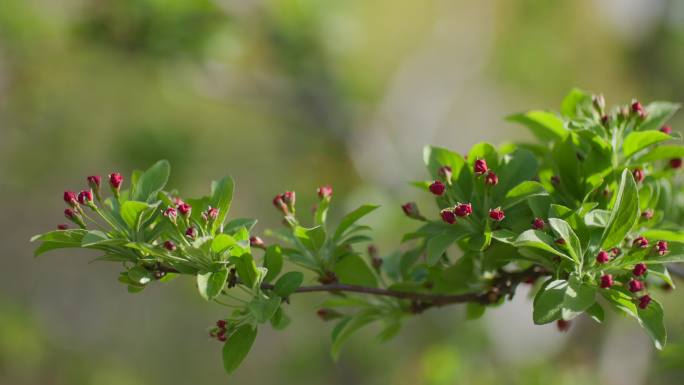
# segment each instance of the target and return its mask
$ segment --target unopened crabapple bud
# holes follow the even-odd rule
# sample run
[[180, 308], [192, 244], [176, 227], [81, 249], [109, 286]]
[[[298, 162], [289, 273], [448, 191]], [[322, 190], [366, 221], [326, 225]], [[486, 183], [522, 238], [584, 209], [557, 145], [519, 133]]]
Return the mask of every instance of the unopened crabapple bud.
[[329, 185], [324, 185], [326, 186], [322, 186], [318, 187], [317, 192], [318, 197], [322, 200], [325, 199], [329, 199], [332, 197], [333, 193], [333, 188]]
[[461, 217], [466, 217], [473, 213], [471, 212], [473, 211], [471, 203], [458, 203], [454, 208], [453, 210], [456, 216]]
[[499, 207], [492, 209], [489, 210], [489, 217], [493, 220], [498, 222], [502, 221], [505, 217], [504, 211]]
[[100, 191], [101, 181], [101, 177], [97, 175], [87, 176], [87, 181], [89, 186], [94, 192], [97, 199], [99, 202], [101, 199]]
[[644, 180], [645, 176], [643, 169], [639, 168], [635, 168], [632, 173], [635, 180], [638, 183], [642, 182]]
[[473, 167], [475, 175], [482, 175], [488, 171], [488, 167], [485, 159], [476, 159], [474, 163], [474, 167]]
[[446, 187], [445, 186], [441, 181], [435, 180], [431, 185], [430, 183], [429, 189], [431, 193], [437, 196], [441, 196], [444, 192]]
[[635, 276], [641, 276], [645, 274], [647, 270], [647, 268], [646, 264], [642, 263], [637, 263], [639, 264], [636, 264], [632, 271]]
[[652, 219], [654, 215], [654, 211], [651, 209], [647, 209], [643, 211], [641, 215], [644, 219], [648, 220]]
[[644, 287], [643, 282], [635, 279], [631, 279], [628, 283], [629, 291], [634, 292], [638, 292], [642, 290], [643, 290]]
[[265, 244], [263, 240], [260, 237], [256, 236], [251, 236], [250, 239], [250, 246], [253, 247], [263, 249], [265, 249]]
[[187, 218], [191, 215], [192, 209], [192, 208], [189, 204], [185, 203], [183, 203], [177, 206], [178, 211], [183, 217]]
[[440, 211], [440, 215], [443, 221], [449, 224], [454, 224], [456, 221], [456, 216], [453, 210], [454, 209], [448, 209], [448, 208]]
[[639, 308], [643, 310], [647, 308], [651, 301], [652, 300], [650, 296], [646, 294], [646, 295], [643, 296], [639, 298]]
[[123, 176], [119, 173], [114, 172], [116, 173], [112, 173], [108, 175], [110, 187], [113, 193], [117, 198], [119, 197], [120, 189], [121, 186], [123, 181]]
[[77, 207], [78, 206], [77, 195], [75, 192], [71, 191], [65, 191], [63, 195], [63, 198], [65, 202], [73, 208]]
[[168, 218], [173, 224], [176, 224], [178, 214], [176, 208], [170, 206], [170, 207], [164, 210], [163, 215], [164, 216]]
[[93, 202], [93, 194], [91, 190], [84, 190], [79, 193], [77, 198], [79, 203], [83, 205], [87, 205], [90, 206]]
[[68, 230], [68, 228], [69, 228], [67, 224], [58, 224], [57, 227], [58, 230]]
[[678, 169], [682, 167], [682, 158], [672, 158], [674, 159], [670, 159], [669, 164], [671, 169]]
[[645, 237], [641, 236], [640, 236], [633, 240], [632, 245], [635, 247], [641, 248], [645, 248], [648, 247], [649, 242], [648, 241]]
[[542, 218], [538, 217], [537, 217], [533, 220], [532, 224], [532, 228], [536, 230], [541, 230], [544, 228], [545, 224], [544, 220]]
[[658, 254], [658, 255], [662, 256], [666, 254], [668, 251], [668, 243], [665, 241], [658, 241], [655, 247]]
[[662, 132], [669, 135], [672, 133], [672, 129], [671, 126], [667, 125], [665, 125], [661, 127], [660, 130]]
[[340, 313], [333, 309], [326, 308], [322, 308], [318, 310], [317, 310], [316, 314], [321, 320], [326, 321], [334, 319], [341, 317], [341, 313]]
[[80, 214], [72, 209], [68, 208], [63, 211], [65, 212], [64, 213], [65, 217], [82, 228], [86, 227], [84, 222]]
[[452, 168], [449, 166], [443, 166], [439, 168], [438, 173], [440, 177], [441, 177], [449, 184], [451, 183], [452, 173]]
[[174, 251], [178, 248], [177, 247], [174, 242], [170, 241], [172, 240], [166, 240], [163, 245], [166, 250], [170, 251]]
[[498, 177], [494, 172], [490, 170], [486, 175], [485, 178], [485, 184], [493, 186], [498, 184]]
[[571, 321], [564, 320], [562, 319], [558, 319], [556, 323], [557, 329], [561, 332], [567, 332], [569, 329], [571, 325]]
[[610, 274], [605, 274], [600, 277], [600, 287], [604, 289], [606, 289], [612, 287], [614, 282], [613, 280], [613, 276]]
[[195, 227], [191, 226], [192, 227], [188, 227], [185, 232], [185, 236], [192, 240], [194, 240], [197, 236], [197, 230]]
[[292, 212], [294, 212], [294, 210], [296, 199], [296, 195], [294, 191], [287, 191], [282, 194], [282, 198], [283, 202], [287, 205], [288, 209]]
[[402, 210], [407, 217], [414, 219], [416, 219], [421, 220], [425, 218], [420, 214], [417, 204], [414, 202], [408, 202], [401, 206]]
[[608, 253], [606, 251], [602, 250], [597, 254], [596, 260], [598, 264], [604, 264], [610, 261], [610, 257]]
[[285, 215], [289, 214], [289, 211], [287, 206], [283, 200], [281, 195], [279, 194], [274, 197], [272, 202], [275, 207]]

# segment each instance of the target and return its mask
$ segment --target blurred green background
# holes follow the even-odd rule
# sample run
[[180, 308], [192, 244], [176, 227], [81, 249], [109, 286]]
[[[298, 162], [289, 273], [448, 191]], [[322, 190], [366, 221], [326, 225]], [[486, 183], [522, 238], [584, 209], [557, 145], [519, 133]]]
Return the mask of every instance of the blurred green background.
[[[319, 1], [301, 0], [0, 0], [0, 313], [0, 385], [48, 384], [91, 385], [258, 384], [565, 384], [674, 384], [684, 375], [684, 296], [659, 293], [666, 308], [670, 342], [665, 352], [656, 352], [636, 323], [614, 314], [603, 327], [581, 318], [567, 334], [532, 324], [530, 303], [523, 288], [512, 303], [488, 313], [482, 321], [466, 322], [462, 307], [433, 311], [407, 321], [399, 337], [383, 345], [373, 342], [371, 329], [353, 339], [336, 364], [328, 356], [330, 326], [315, 317], [317, 295], [296, 297], [289, 309], [294, 323], [284, 332], [263, 331], [244, 366], [230, 379], [222, 373], [219, 345], [205, 332], [224, 310], [199, 299], [190, 279], [155, 285], [134, 296], [117, 283], [117, 265], [88, 262], [95, 256], [85, 252], [56, 252], [34, 260], [29, 237], [63, 223], [61, 191], [84, 187], [86, 175], [148, 167], [155, 159], [168, 158], [173, 166], [171, 185], [192, 196], [205, 192], [209, 181], [230, 173], [238, 181], [232, 216], [260, 217], [259, 232], [279, 224], [269, 199], [285, 189], [297, 189], [302, 208], [312, 203], [317, 185], [331, 182], [335, 189], [335, 216], [363, 201], [385, 206], [373, 218], [381, 251], [389, 252], [412, 223], [402, 217], [399, 204], [412, 199], [428, 203], [405, 182], [424, 178], [420, 153], [424, 144], [439, 144], [463, 152], [476, 141], [530, 140], [524, 131], [503, 121], [505, 115], [531, 108], [555, 108], [572, 85], [606, 93], [609, 103], [628, 102], [630, 98], [684, 100], [684, 2], [673, 0], [531, 0], [487, 1], [440, 0], [402, 1], [378, 0]], [[681, 113], [672, 124], [676, 130], [684, 124]]]

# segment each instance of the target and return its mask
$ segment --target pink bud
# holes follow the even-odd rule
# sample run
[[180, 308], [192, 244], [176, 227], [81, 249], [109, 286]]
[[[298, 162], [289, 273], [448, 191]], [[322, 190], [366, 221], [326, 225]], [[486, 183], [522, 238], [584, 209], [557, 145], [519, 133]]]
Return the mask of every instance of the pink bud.
[[64, 201], [72, 207], [77, 207], [78, 205], [77, 196], [75, 192], [71, 191], [65, 191], [63, 195], [63, 197]]
[[86, 227], [84, 222], [81, 216], [77, 212], [70, 208], [66, 208], [64, 212], [65, 217], [82, 228]]
[[611, 249], [611, 253], [613, 257], [616, 257], [620, 255], [621, 253], [621, 252], [620, 248], [616, 247], [615, 247]]
[[661, 127], [660, 130], [662, 132], [669, 135], [672, 133], [672, 129], [671, 126], [667, 125], [665, 125]]
[[195, 239], [197, 236], [197, 230], [196, 228], [191, 226], [190, 228], [189, 226], [185, 232], [186, 237], [190, 238], [191, 239]]
[[217, 334], [217, 339], [221, 342], [226, 342], [227, 340], [227, 338], [225, 334], [219, 334], [218, 336]]
[[465, 217], [469, 216], [472, 212], [473, 211], [471, 203], [458, 203], [454, 209], [454, 212], [456, 216], [461, 217]]
[[489, 212], [489, 217], [493, 220], [498, 222], [502, 221], [505, 217], [504, 211], [500, 208], [496, 208], [494, 209], [490, 209]]
[[163, 215], [169, 219], [169, 220], [175, 224], [176, 222], [177, 214], [177, 210], [173, 207], [168, 207], [165, 211], [164, 209]]
[[498, 176], [492, 171], [490, 171], [486, 174], [485, 179], [485, 184], [494, 186], [494, 185], [498, 184]]
[[541, 230], [544, 228], [545, 224], [544, 220], [542, 218], [538, 217], [534, 219], [532, 223], [532, 228], [537, 230]]
[[294, 206], [295, 205], [296, 195], [294, 191], [286, 191], [286, 192], [282, 194], [282, 199], [285, 204], [287, 204], [290, 208]]
[[647, 270], [647, 266], [643, 263], [638, 263], [633, 269], [633, 271], [632, 271], [635, 276], [641, 276], [645, 274]]
[[637, 168], [632, 171], [633, 175], [636, 182], [639, 183], [643, 181], [645, 177], [643, 170], [641, 168]]
[[97, 175], [92, 175], [94, 176], [88, 176], [87, 179], [89, 186], [94, 190], [100, 187], [101, 183], [101, 177]]
[[282, 195], [279, 194], [274, 197], [272, 202], [274, 206], [284, 214], [288, 214], [289, 212], [288, 208], [284, 201], [283, 200]]
[[91, 190], [82, 190], [78, 195], [78, 202], [83, 205], [87, 205], [93, 201], [93, 195]]
[[250, 236], [250, 246], [253, 247], [259, 248], [263, 248], [265, 247], [265, 243], [264, 242], [260, 237], [256, 236], [252, 236], [251, 238]]
[[440, 196], [444, 193], [445, 189], [445, 186], [441, 181], [435, 180], [429, 187], [430, 192], [436, 196]]
[[634, 100], [631, 105], [631, 108], [632, 112], [637, 113], [643, 112], [643, 108], [641, 104], [638, 101]]
[[163, 245], [165, 249], [166, 249], [169, 251], [175, 251], [177, 247], [173, 241], [168, 240], [166, 241], [165, 241]]
[[60, 230], [67, 230], [69, 228], [67, 224], [58, 224], [57, 229]]
[[440, 215], [443, 221], [449, 224], [454, 224], [456, 221], [456, 215], [455, 215], [453, 210], [451, 209], [445, 209], [441, 210]]
[[597, 263], [602, 264], [609, 262], [610, 258], [609, 254], [606, 251], [602, 250], [601, 250], [598, 254], [596, 258]]
[[642, 290], [643, 288], [643, 282], [639, 281], [640, 280], [631, 279], [628, 284], [630, 292], [638, 292]]
[[220, 329], [226, 329], [227, 322], [226, 321], [221, 319], [216, 322], [216, 326]]
[[446, 182], [450, 182], [452, 177], [452, 171], [451, 167], [447, 166], [443, 166], [439, 168], [438, 173]]
[[209, 207], [205, 213], [205, 215], [204, 215], [207, 219], [212, 221], [217, 219], [219, 212], [220, 211], [216, 208]]
[[317, 192], [318, 195], [320, 199], [327, 199], [331, 198], [333, 194], [333, 190], [331, 186], [330, 185], [326, 185], [324, 186], [318, 187]]
[[648, 245], [649, 243], [647, 239], [642, 236], [640, 236], [635, 239], [634, 239], [633, 243], [632, 243], [634, 247], [644, 248], [648, 247]]
[[566, 243], [565, 239], [561, 238], [559, 238], [554, 241], [554, 242], [559, 245], [565, 245]]
[[606, 289], [612, 287], [614, 282], [613, 283], [613, 278], [611, 274], [605, 274], [600, 277], [600, 287]]
[[668, 250], [668, 243], [665, 241], [658, 241], [656, 245], [656, 250], [659, 255], [662, 256], [666, 254]]
[[652, 300], [650, 296], [649, 295], [645, 295], [639, 298], [639, 308], [643, 310], [647, 308], [651, 301]]
[[477, 159], [474, 164], [474, 173], [477, 175], [482, 175], [488, 171], [488, 167], [486, 161], [483, 159]]
[[415, 202], [408, 202], [401, 206], [402, 210], [407, 217], [415, 219], [423, 219]]
[[110, 174], [109, 175], [109, 181], [110, 185], [113, 190], [118, 191], [120, 188], [122, 184], [123, 180], [123, 176], [119, 173], [112, 173]]
[[561, 332], [567, 332], [569, 329], [571, 325], [571, 321], [567, 321], [562, 319], [558, 319], [556, 323], [557, 329]]
[[670, 159], [669, 164], [672, 169], [678, 169], [682, 167], [682, 159], [680, 158], [672, 158], [674, 159]]
[[646, 209], [641, 215], [644, 219], [649, 220], [653, 218], [654, 214], [653, 210], [649, 209]]
[[182, 216], [186, 217], [186, 218], [190, 216], [192, 211], [192, 207], [188, 204], [187, 203], [183, 203], [178, 206], [178, 211]]

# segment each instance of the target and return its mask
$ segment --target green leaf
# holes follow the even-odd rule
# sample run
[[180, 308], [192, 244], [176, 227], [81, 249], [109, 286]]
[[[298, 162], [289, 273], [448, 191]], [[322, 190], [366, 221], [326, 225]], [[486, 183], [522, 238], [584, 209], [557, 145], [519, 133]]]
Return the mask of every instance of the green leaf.
[[70, 243], [50, 241], [45, 241], [38, 246], [34, 252], [34, 258], [46, 252], [57, 249], [66, 248], [79, 248], [81, 243], [76, 243], [68, 242]]
[[567, 259], [574, 262], [574, 261], [571, 257], [564, 253], [554, 248], [554, 239], [544, 232], [537, 230], [528, 230], [519, 235], [513, 245], [518, 248], [523, 247], [527, 247], [539, 249]]
[[466, 307], [466, 319], [471, 320], [473, 320], [481, 318], [484, 314], [486, 310], [486, 306], [476, 303], [468, 303]]
[[135, 201], [143, 201], [147, 202], [156, 197], [157, 193], [164, 188], [168, 180], [170, 173], [170, 163], [166, 160], [160, 160], [143, 173], [140, 176], [135, 184], [135, 191], [132, 200]]
[[228, 275], [228, 271], [224, 268], [216, 272], [211, 272], [201, 273], [197, 275], [197, 284], [200, 295], [206, 300], [212, 300], [218, 296], [221, 292], [226, 283]]
[[215, 232], [220, 229], [223, 225], [228, 213], [229, 212], [233, 196], [234, 188], [234, 180], [229, 176], [227, 176], [212, 184], [212, 195], [210, 199], [210, 205], [213, 207], [218, 209], [218, 216], [213, 225], [212, 230]]
[[257, 276], [257, 270], [256, 265], [252, 256], [248, 253], [245, 253], [238, 257], [234, 256], [230, 257], [229, 261], [234, 264], [239, 277], [241, 278], [245, 285], [249, 287], [253, 287], [256, 282]]
[[584, 105], [588, 104], [591, 100], [591, 96], [584, 91], [577, 88], [573, 88], [569, 93], [563, 100], [561, 104], [561, 111], [562, 115], [571, 118], [577, 118], [577, 113]]
[[465, 161], [461, 155], [459, 154], [444, 148], [433, 146], [425, 146], [423, 153], [423, 158], [432, 178], [436, 179], [442, 177], [439, 173], [439, 169], [444, 166], [449, 166], [452, 170], [452, 179], [457, 180], [461, 170], [465, 165]]
[[139, 227], [139, 222], [140, 218], [144, 211], [150, 207], [147, 203], [136, 201], [129, 200], [125, 202], [121, 205], [120, 214], [125, 223], [127, 224], [130, 229], [137, 231]]
[[661, 304], [655, 300], [651, 300], [650, 304], [645, 309], [637, 308], [637, 314], [640, 325], [644, 328], [658, 350], [662, 350], [666, 344], [667, 336], [663, 318], [664, 316]]
[[508, 116], [506, 119], [507, 121], [520, 123], [528, 128], [537, 138], [543, 142], [562, 140], [567, 136], [568, 130], [564, 127], [563, 120], [553, 113], [545, 111], [534, 110], [529, 112]]
[[326, 232], [324, 226], [318, 226], [311, 228], [306, 228], [299, 226], [297, 226], [294, 231], [294, 235], [310, 250], [314, 252], [318, 252], [321, 248], [325, 242], [326, 238]]
[[233, 233], [237, 231], [243, 227], [250, 231], [256, 225], [257, 221], [256, 219], [244, 218], [239, 218], [232, 220], [225, 224], [223, 228], [223, 232], [229, 234]]
[[601, 249], [606, 250], [622, 242], [639, 218], [639, 203], [637, 186], [631, 172], [626, 168], [622, 173], [620, 185], [607, 227], [605, 229], [602, 236]]
[[561, 313], [565, 297], [565, 293], [568, 286], [568, 282], [564, 280], [555, 280], [542, 287], [535, 297], [533, 312], [533, 320], [535, 324], [546, 324], [557, 320], [561, 318]]
[[279, 308], [281, 303], [281, 297], [276, 296], [269, 298], [256, 298], [248, 304], [248, 308], [250, 312], [258, 323], [264, 323], [269, 321], [274, 315]]
[[264, 257], [263, 266], [268, 270], [267, 274], [264, 278], [264, 282], [268, 283], [272, 281], [281, 272], [283, 265], [283, 258], [281, 249], [279, 245], [270, 245], [266, 250]]
[[337, 240], [341, 238], [344, 234], [346, 230], [364, 216], [368, 214], [378, 208], [380, 206], [374, 205], [362, 205], [360, 207], [343, 217], [334, 235], [334, 239]]
[[279, 296], [284, 298], [287, 297], [296, 291], [301, 285], [305, 276], [300, 272], [293, 271], [286, 273], [277, 280], [274, 286], [274, 292]]
[[596, 287], [584, 283], [576, 274], [571, 274], [568, 281], [564, 296], [561, 315], [564, 320], [570, 320], [576, 317], [585, 311], [590, 307], [596, 303], [595, 299]]
[[282, 330], [286, 328], [290, 324], [291, 320], [284, 312], [282, 307], [279, 307], [275, 314], [270, 318], [271, 326], [276, 330]]
[[648, 229], [640, 234], [650, 240], [662, 240], [670, 242], [677, 242], [684, 243], [684, 232], [677, 232], [668, 230], [654, 229]]
[[533, 181], [525, 181], [506, 191], [502, 208], [505, 209], [512, 207], [522, 202], [526, 202], [530, 197], [548, 195], [548, 193], [541, 183]]
[[549, 224], [554, 232], [561, 238], [566, 241], [568, 251], [577, 264], [582, 264], [583, 253], [579, 239], [569, 224], [564, 220], [556, 218], [548, 218]]
[[597, 209], [591, 211], [587, 213], [584, 219], [586, 226], [591, 227], [601, 228], [605, 228], [609, 221], [611, 213], [606, 210]]
[[586, 313], [595, 321], [598, 323], [602, 323], [603, 322], [605, 318], [605, 314], [603, 309], [599, 303], [598, 302], [594, 302], [594, 304], [588, 308], [586, 309]]
[[653, 102], [645, 107], [647, 114], [646, 118], [640, 126], [640, 130], [658, 130], [666, 123], [668, 119], [674, 115], [681, 106], [678, 104], [660, 101], [658, 102]]
[[40, 241], [50, 241], [66, 243], [71, 243], [80, 244], [83, 237], [87, 230], [79, 229], [71, 229], [67, 230], [56, 230], [34, 236], [30, 239], [30, 243], [38, 240]]
[[223, 350], [223, 363], [225, 371], [230, 374], [236, 370], [249, 352], [255, 340], [257, 333], [257, 329], [247, 324], [242, 326], [241, 326], [232, 334], [230, 336], [224, 345]]
[[336, 264], [333, 270], [340, 282], [347, 284], [366, 286], [374, 287], [377, 286], [376, 276], [371, 269], [362, 258], [355, 254], [353, 254], [345, 257]]
[[374, 310], [361, 312], [350, 318], [342, 320], [333, 331], [333, 342], [331, 348], [331, 355], [333, 360], [337, 360], [342, 347], [352, 334], [364, 326], [377, 319], [377, 317], [374, 313]]
[[232, 236], [225, 234], [217, 234], [213, 239], [211, 243], [211, 251], [217, 254], [221, 254], [229, 248], [238, 243]]
[[671, 136], [660, 131], [654, 130], [648, 130], [646, 131], [635, 131], [628, 134], [624, 140], [622, 148], [624, 157], [628, 158], [640, 151], [654, 144], [671, 139]]
[[458, 232], [450, 230], [429, 239], [427, 243], [427, 263], [430, 265], [435, 265], [440, 259], [444, 253], [448, 248], [450, 246], [459, 239], [463, 237], [465, 234]]
[[684, 157], [684, 146], [676, 145], [661, 145], [632, 160], [631, 163], [636, 164], [656, 161], [660, 160], [676, 158], [680, 158]]

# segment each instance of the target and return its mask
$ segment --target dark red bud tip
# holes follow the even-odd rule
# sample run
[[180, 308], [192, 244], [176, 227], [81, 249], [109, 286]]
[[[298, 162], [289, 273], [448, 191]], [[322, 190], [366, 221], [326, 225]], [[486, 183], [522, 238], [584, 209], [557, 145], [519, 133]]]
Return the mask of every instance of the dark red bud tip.
[[613, 257], [616, 257], [620, 255], [621, 253], [621, 252], [620, 248], [616, 247], [615, 247], [611, 249], [611, 253]]
[[650, 303], [652, 299], [651, 298], [649, 295], [645, 295], [639, 298], [639, 305], [638, 305], [641, 310], [646, 309]]
[[415, 219], [423, 219], [422, 215], [420, 213], [416, 203], [414, 202], [408, 202], [401, 206], [402, 210], [407, 217]]
[[499, 222], [505, 219], [505, 215], [504, 211], [500, 208], [496, 208], [494, 209], [490, 209], [489, 212], [489, 218], [493, 220]]
[[606, 289], [612, 287], [614, 283], [612, 274], [605, 274], [600, 277], [600, 287], [604, 289]]
[[441, 210], [440, 215], [443, 221], [449, 224], [454, 224], [456, 221], [456, 216], [453, 210], [451, 209], [445, 209]]
[[254, 236], [250, 237], [250, 246], [252, 247], [261, 248], [265, 248], [265, 244], [263, 240], [259, 237], [257, 236]]
[[637, 113], [644, 112], [643, 107], [638, 101], [634, 100], [631, 105], [631, 108], [632, 112]]
[[110, 174], [109, 175], [109, 181], [110, 185], [113, 190], [118, 191], [120, 188], [122, 184], [123, 180], [123, 176], [119, 173], [112, 173]]
[[99, 188], [101, 184], [101, 177], [97, 175], [87, 176], [87, 181], [90, 187], [95, 190], [99, 189]]
[[448, 184], [451, 180], [452, 176], [452, 168], [449, 166], [443, 166], [439, 168], [438, 173], [440, 177], [442, 177]]
[[633, 271], [632, 271], [635, 276], [641, 276], [645, 274], [647, 270], [647, 266], [643, 263], [638, 263], [633, 269]]
[[84, 222], [83, 219], [79, 213], [70, 208], [66, 208], [64, 212], [65, 217], [82, 228], [86, 227]]
[[641, 215], [644, 219], [648, 220], [652, 219], [654, 215], [654, 211], [650, 209], [646, 209]]
[[672, 133], [672, 129], [671, 126], [667, 125], [665, 125], [661, 127], [660, 130], [662, 132], [669, 135]]
[[644, 248], [648, 247], [649, 242], [648, 241], [645, 237], [641, 236], [638, 236], [632, 243], [633, 247]]
[[82, 190], [78, 195], [78, 202], [81, 204], [86, 205], [90, 204], [93, 200], [93, 194], [91, 190]]
[[628, 283], [629, 291], [634, 292], [638, 292], [642, 290], [643, 290], [644, 286], [643, 282], [635, 279], [631, 279]]
[[476, 161], [475, 159], [473, 170], [474, 168], [474, 173], [479, 176], [484, 174], [488, 171], [488, 167], [486, 161], [483, 159], [477, 159]]
[[226, 342], [227, 340], [227, 338], [225, 334], [219, 334], [217, 337], [217, 339], [221, 342]]
[[279, 194], [274, 197], [272, 202], [274, 206], [275, 207], [286, 215], [288, 212], [287, 206], [284, 202], [281, 195]]
[[597, 263], [602, 264], [609, 262], [610, 258], [609, 254], [606, 251], [602, 250], [601, 250], [598, 254], [596, 258]]
[[194, 227], [189, 227], [185, 232], [186, 237], [190, 238], [191, 239], [195, 239], [197, 236], [197, 229]]
[[177, 210], [173, 207], [168, 207], [165, 211], [164, 209], [163, 215], [168, 218], [174, 223], [176, 222], [177, 214]]
[[296, 199], [296, 195], [294, 191], [287, 191], [282, 194], [282, 198], [283, 202], [289, 206], [294, 206]]
[[680, 158], [674, 158], [669, 161], [669, 164], [672, 169], [678, 169], [682, 167], [682, 159]]
[[178, 212], [185, 217], [189, 217], [190, 216], [192, 211], [192, 207], [189, 204], [185, 203], [180, 203], [182, 204], [178, 205]]
[[557, 329], [561, 332], [566, 332], [570, 329], [571, 323], [571, 321], [567, 321], [562, 319], [558, 319], [556, 323]]
[[639, 183], [643, 181], [645, 177], [644, 171], [640, 168], [635, 168], [632, 173], [634, 178], [637, 183]]
[[434, 195], [439, 196], [443, 195], [444, 192], [446, 187], [445, 186], [441, 181], [434, 181], [429, 187], [430, 192]]
[[657, 253], [661, 256], [665, 255], [668, 251], [668, 243], [665, 241], [658, 241], [656, 245], [656, 249]]
[[544, 220], [542, 218], [538, 217], [534, 219], [532, 223], [532, 228], [537, 230], [541, 230], [544, 228], [545, 224]]
[[607, 127], [610, 121], [610, 119], [608, 115], [603, 115], [601, 118], [601, 122], [604, 127]]
[[173, 241], [168, 240], [166, 241], [165, 241], [163, 245], [165, 249], [166, 249], [169, 251], [175, 251], [177, 247]]
[[471, 212], [473, 211], [471, 203], [459, 203], [455, 206], [454, 211], [454, 213], [459, 217], [466, 217], [473, 213]]
[[318, 197], [321, 199], [328, 199], [332, 197], [333, 193], [333, 189], [330, 185], [326, 185], [324, 186], [318, 187], [317, 192]]
[[555, 175], [552, 175], [550, 179], [551, 183], [555, 186], [559, 186], [561, 181], [559, 176]]
[[57, 227], [58, 230], [65, 230], [69, 229], [68, 225], [66, 224], [58, 224]]
[[209, 207], [206, 212], [204, 212], [202, 216], [208, 221], [213, 221], [217, 219], [219, 214], [219, 210], [216, 208]]
[[492, 171], [490, 171], [486, 174], [485, 179], [485, 184], [493, 186], [497, 184], [498, 184], [498, 176]]
[[63, 195], [63, 197], [64, 201], [72, 207], [76, 207], [78, 205], [77, 196], [75, 192], [71, 191], [65, 191]]
[[341, 314], [338, 312], [332, 309], [324, 308], [320, 308], [316, 313], [319, 318], [324, 321], [333, 320], [331, 319], [339, 318]]
[[221, 329], [226, 329], [227, 322], [225, 320], [221, 319], [216, 322], [216, 326]]
[[554, 241], [554, 242], [559, 245], [565, 245], [566, 243], [565, 239], [561, 238], [559, 238]]

